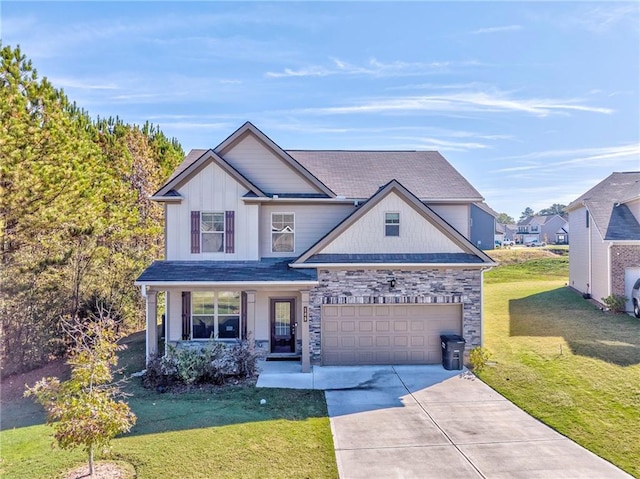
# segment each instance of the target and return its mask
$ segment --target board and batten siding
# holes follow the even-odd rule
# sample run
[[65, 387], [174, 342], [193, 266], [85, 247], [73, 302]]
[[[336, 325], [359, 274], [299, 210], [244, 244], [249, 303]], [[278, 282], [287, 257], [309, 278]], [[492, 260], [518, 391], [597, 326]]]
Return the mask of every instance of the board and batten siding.
[[[459, 253], [463, 250], [395, 193], [391, 193], [324, 248], [320, 253], [327, 254], [351, 253], [356, 254], [397, 253]], [[400, 213], [400, 236], [385, 236], [385, 215], [388, 211]]]
[[470, 205], [466, 204], [432, 204], [426, 203], [429, 208], [430, 208], [440, 216], [464, 236], [469, 239], [470, 237]]
[[264, 192], [269, 193], [319, 193], [318, 189], [306, 180], [302, 176], [275, 154], [264, 144], [253, 135], [248, 135], [243, 138], [228, 151], [224, 153], [224, 159], [243, 175]]
[[[284, 203], [263, 205], [260, 214], [260, 253], [261, 257], [288, 257], [299, 256], [329, 232], [346, 217], [353, 212], [355, 207], [351, 204], [297, 204]], [[271, 249], [271, 213], [294, 213], [295, 217], [294, 222], [294, 245], [295, 251], [286, 253], [274, 253]]]
[[[184, 199], [179, 203], [167, 203], [166, 210], [166, 241], [167, 247], [166, 260], [259, 260], [258, 233], [258, 205], [246, 205], [241, 199], [248, 191], [232, 177], [214, 163], [210, 163], [188, 181], [179, 187], [178, 191]], [[214, 212], [235, 211], [235, 253], [191, 253], [191, 211]]]
[[571, 236], [571, 245], [569, 249], [569, 283], [571, 287], [583, 293], [589, 292], [589, 288], [587, 285], [589, 282], [589, 240], [590, 229], [595, 228], [590, 220], [590, 227], [586, 228], [586, 216], [587, 212], [586, 208], [582, 207], [569, 212], [569, 229]]

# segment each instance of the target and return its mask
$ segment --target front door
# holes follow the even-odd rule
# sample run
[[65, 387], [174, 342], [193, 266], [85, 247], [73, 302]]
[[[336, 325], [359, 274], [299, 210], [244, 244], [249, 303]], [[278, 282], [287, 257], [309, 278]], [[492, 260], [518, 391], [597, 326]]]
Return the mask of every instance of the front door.
[[295, 299], [271, 299], [271, 312], [270, 316], [271, 328], [271, 353], [291, 353], [295, 352], [295, 343], [294, 339], [295, 327]]

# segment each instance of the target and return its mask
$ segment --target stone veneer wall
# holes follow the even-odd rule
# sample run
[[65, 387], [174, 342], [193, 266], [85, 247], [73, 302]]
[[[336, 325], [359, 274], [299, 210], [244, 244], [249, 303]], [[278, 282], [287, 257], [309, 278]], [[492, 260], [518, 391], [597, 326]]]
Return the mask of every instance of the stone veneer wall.
[[[480, 269], [455, 269], [405, 270], [318, 270], [318, 286], [310, 290], [309, 311], [310, 348], [313, 362], [318, 363], [321, 359], [321, 312], [323, 304], [394, 304], [413, 303], [420, 304], [443, 303], [463, 303], [463, 336], [467, 342], [466, 355], [471, 348], [481, 345], [482, 276]], [[389, 282], [393, 277], [396, 281], [395, 289], [390, 287]]]
[[625, 294], [625, 267], [640, 267], [640, 245], [613, 245], [611, 249], [611, 276], [612, 294], [624, 296]]

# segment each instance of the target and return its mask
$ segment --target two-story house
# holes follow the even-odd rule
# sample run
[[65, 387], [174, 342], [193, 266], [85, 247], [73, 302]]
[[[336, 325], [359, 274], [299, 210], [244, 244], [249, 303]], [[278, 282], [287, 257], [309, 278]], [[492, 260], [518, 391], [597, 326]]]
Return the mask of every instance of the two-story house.
[[626, 311], [632, 311], [631, 288], [640, 277], [640, 172], [615, 172], [568, 205], [569, 223], [572, 237], [569, 253], [569, 285], [576, 290], [600, 302], [609, 295], [625, 296], [627, 300]]
[[482, 273], [495, 263], [471, 241], [471, 207], [484, 199], [439, 153], [431, 151], [285, 151], [250, 123], [246, 123], [212, 150], [192, 150], [170, 178], [153, 196], [165, 209], [166, 259], [154, 262], [137, 279], [147, 303], [147, 357], [157, 352], [157, 293], [165, 292], [165, 338], [169, 344], [191, 344], [212, 339], [227, 341], [249, 338], [266, 355], [299, 357], [303, 372], [313, 363], [329, 365], [360, 364], [423, 364], [441, 362], [440, 333], [463, 334], [469, 349], [482, 344]]
[[535, 240], [546, 243], [555, 243], [568, 244], [568, 229], [563, 228], [568, 224], [567, 220], [560, 215], [537, 215], [526, 218], [518, 222], [516, 237], [518, 243], [525, 244], [531, 241]]

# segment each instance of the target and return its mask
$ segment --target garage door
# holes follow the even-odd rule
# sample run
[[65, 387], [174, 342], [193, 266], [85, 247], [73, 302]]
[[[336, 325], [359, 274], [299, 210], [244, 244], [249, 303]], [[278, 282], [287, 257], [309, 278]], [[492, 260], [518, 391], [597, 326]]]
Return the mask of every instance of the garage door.
[[453, 305], [324, 305], [322, 313], [322, 356], [324, 365], [393, 364], [432, 364], [441, 362], [440, 334], [461, 334], [462, 314], [462, 304]]

